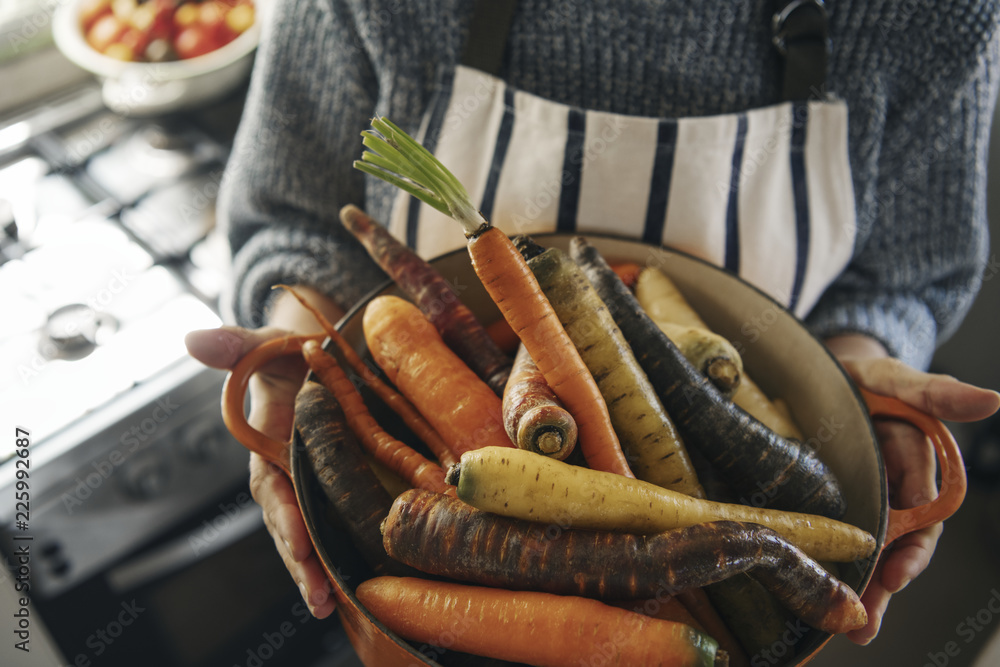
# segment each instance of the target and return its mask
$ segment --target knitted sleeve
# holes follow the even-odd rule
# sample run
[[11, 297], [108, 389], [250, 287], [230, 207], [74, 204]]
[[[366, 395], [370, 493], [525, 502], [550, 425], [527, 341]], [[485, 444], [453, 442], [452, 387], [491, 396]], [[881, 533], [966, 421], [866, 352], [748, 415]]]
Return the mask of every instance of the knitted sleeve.
[[[927, 369], [936, 347], [956, 329], [978, 293], [989, 247], [986, 219], [986, 166], [989, 132], [997, 90], [998, 42], [995, 17], [984, 11], [980, 17], [970, 9], [966, 16], [939, 16], [925, 25], [903, 25], [895, 36], [911, 45], [895, 52], [890, 38], [879, 75], [873, 75], [861, 85], [880, 88], [885, 97], [883, 138], [879, 147], [855, 147], [869, 151], [877, 176], [871, 183], [855, 183], [858, 206], [855, 255], [845, 272], [832, 284], [805, 321], [821, 338], [852, 331], [867, 334], [882, 342], [892, 355], [919, 369]], [[897, 71], [895, 77], [884, 76], [886, 71]], [[906, 17], [918, 23], [920, 16]]]
[[276, 3], [273, 15], [265, 22], [244, 112], [219, 197], [219, 217], [230, 243], [233, 259], [231, 293], [223, 296], [224, 318], [250, 328], [262, 326], [273, 283], [307, 284], [334, 298], [343, 307], [349, 306], [385, 277], [338, 221], [338, 211], [345, 203], [365, 204], [362, 174], [351, 167], [352, 159], [360, 150], [359, 128], [365, 127], [373, 113], [377, 91], [372, 67], [348, 13], [338, 0], [292, 0]]

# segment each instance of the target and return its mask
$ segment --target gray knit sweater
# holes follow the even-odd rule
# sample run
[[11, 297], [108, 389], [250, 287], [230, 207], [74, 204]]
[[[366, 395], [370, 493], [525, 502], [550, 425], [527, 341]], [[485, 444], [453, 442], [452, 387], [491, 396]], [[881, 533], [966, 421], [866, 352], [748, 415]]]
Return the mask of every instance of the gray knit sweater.
[[[985, 166], [998, 69], [997, 2], [948, 0], [827, 0], [833, 51], [828, 66], [828, 89], [849, 106], [849, 152], [856, 198], [858, 226], [853, 260], [807, 317], [807, 323], [820, 337], [850, 331], [868, 333], [909, 364], [926, 369], [936, 345], [956, 328], [977, 293], [986, 259]], [[232, 293], [226, 301], [229, 320], [253, 327], [263, 323], [270, 286], [278, 282], [311, 284], [347, 307], [385, 278], [337, 221], [338, 208], [347, 203], [359, 204], [377, 219], [387, 221], [394, 189], [351, 168], [361, 149], [359, 134], [374, 113], [386, 114], [408, 131], [416, 131], [438, 75], [455, 67], [464, 42], [472, 2], [457, 0], [283, 0], [263, 32], [245, 112], [223, 186], [219, 210], [235, 255]], [[510, 85], [558, 102], [622, 114], [678, 118], [736, 112], [779, 102], [779, 60], [769, 41], [774, 0], [593, 0], [589, 2], [523, 0], [513, 19], [501, 75]]]

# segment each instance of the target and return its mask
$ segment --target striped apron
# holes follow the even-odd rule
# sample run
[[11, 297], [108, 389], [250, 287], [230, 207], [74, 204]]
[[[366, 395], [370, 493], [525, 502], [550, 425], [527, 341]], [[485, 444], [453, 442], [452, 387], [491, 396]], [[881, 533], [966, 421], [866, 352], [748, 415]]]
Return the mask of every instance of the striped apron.
[[[740, 113], [676, 119], [629, 116], [575, 108], [514, 89], [490, 74], [459, 64], [449, 85], [442, 87], [426, 115], [417, 137], [457, 176], [488, 220], [510, 235], [558, 231], [628, 237], [686, 252], [738, 274], [802, 318], [853, 256], [855, 209], [847, 146], [847, 108], [841, 101], [787, 102]], [[461, 227], [433, 208], [400, 191], [389, 220], [390, 231], [427, 258], [464, 246]]]

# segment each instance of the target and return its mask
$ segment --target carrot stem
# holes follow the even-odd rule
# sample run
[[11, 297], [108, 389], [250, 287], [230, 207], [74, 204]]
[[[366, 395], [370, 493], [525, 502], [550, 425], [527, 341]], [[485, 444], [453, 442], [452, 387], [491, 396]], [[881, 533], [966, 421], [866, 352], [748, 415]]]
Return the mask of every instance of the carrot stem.
[[503, 398], [503, 415], [505, 428], [512, 441], [520, 448], [562, 460], [566, 459], [575, 448], [578, 432], [576, 422], [556, 397], [524, 346], [519, 346]]

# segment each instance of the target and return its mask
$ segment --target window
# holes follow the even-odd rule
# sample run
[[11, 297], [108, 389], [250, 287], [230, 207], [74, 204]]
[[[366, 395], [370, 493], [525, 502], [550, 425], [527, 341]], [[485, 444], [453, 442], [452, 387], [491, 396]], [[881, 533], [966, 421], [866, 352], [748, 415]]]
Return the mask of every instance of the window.
[[0, 119], [60, 90], [80, 83], [90, 76], [84, 71], [72, 64], [54, 47], [52, 39], [52, 25], [55, 12], [64, 4], [74, 0], [0, 0]]
[[34, 51], [51, 46], [51, 30], [52, 16], [63, 0], [5, 0], [0, 7], [0, 63], [25, 56]]

